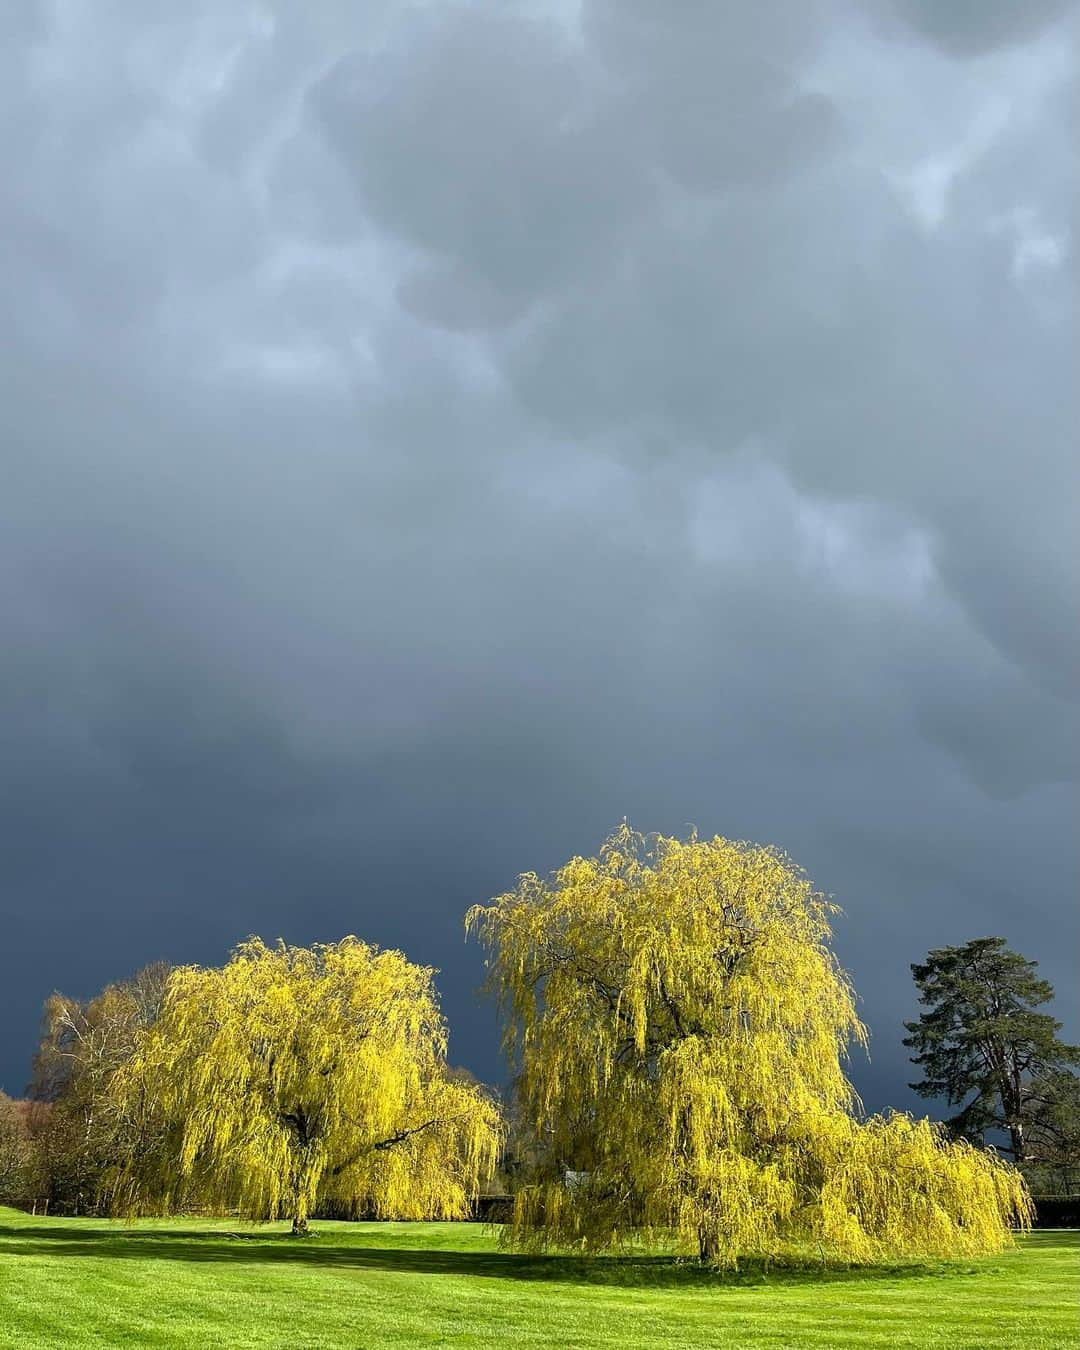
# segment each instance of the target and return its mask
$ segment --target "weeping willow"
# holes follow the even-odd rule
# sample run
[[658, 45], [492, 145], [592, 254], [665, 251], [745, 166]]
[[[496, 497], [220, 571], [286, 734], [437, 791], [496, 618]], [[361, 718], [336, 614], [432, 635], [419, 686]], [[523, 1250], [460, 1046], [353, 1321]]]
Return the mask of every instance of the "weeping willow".
[[722, 839], [643, 837], [623, 826], [610, 837], [596, 859], [575, 858], [546, 880], [526, 873], [516, 889], [470, 911], [466, 921], [489, 949], [489, 983], [507, 1013], [505, 1044], [516, 1072], [517, 1105], [538, 1177], [518, 1192], [508, 1241], [527, 1247], [609, 1248], [640, 1235], [675, 1230], [680, 1246], [719, 1266], [733, 1265], [741, 1254], [771, 1258], [808, 1246], [829, 1258], [863, 1262], [906, 1256], [963, 1256], [999, 1250], [1010, 1240], [1010, 1228], [1030, 1222], [1030, 1201], [1018, 1172], [989, 1152], [948, 1140], [938, 1126], [900, 1114], [866, 1118], [843, 1067], [849, 1047], [867, 1044], [851, 985], [830, 951], [830, 905], [781, 852]]
[[256, 1218], [292, 1218], [294, 1232], [305, 1233], [309, 1214], [318, 1203], [333, 1202], [336, 1212], [367, 1213], [389, 1218], [461, 1218], [480, 1183], [494, 1168], [502, 1135], [498, 1108], [482, 1089], [446, 1071], [446, 1027], [433, 985], [434, 971], [350, 937], [332, 945], [268, 947], [255, 937], [239, 945], [224, 968], [178, 967], [169, 978], [161, 1012], [113, 1083], [115, 1107], [126, 1119], [145, 1119], [149, 1103], [162, 1131], [149, 1147], [128, 1157], [110, 1179], [114, 1206], [121, 1213], [166, 1208], [197, 1196]]

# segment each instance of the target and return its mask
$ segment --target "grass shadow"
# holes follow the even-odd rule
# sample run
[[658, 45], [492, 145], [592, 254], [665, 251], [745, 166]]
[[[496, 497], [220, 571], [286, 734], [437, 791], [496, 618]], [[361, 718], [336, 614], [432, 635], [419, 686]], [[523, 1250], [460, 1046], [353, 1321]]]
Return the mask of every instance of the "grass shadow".
[[298, 1240], [282, 1233], [228, 1233], [200, 1230], [142, 1231], [124, 1228], [79, 1230], [72, 1224], [0, 1227], [0, 1255], [8, 1259], [20, 1256], [80, 1257], [327, 1268], [397, 1272], [444, 1276], [657, 1289], [716, 1289], [768, 1285], [855, 1283], [974, 1274], [974, 1268], [941, 1262], [929, 1262], [856, 1267], [772, 1265], [767, 1269], [762, 1261], [744, 1261], [738, 1271], [715, 1272], [692, 1261], [671, 1256], [636, 1254], [593, 1257], [393, 1246], [340, 1241], [338, 1233]]

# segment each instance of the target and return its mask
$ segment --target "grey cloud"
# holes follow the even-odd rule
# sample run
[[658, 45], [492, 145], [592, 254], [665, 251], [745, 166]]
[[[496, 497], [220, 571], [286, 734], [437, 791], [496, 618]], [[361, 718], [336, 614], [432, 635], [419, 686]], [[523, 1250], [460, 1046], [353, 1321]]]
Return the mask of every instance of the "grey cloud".
[[521, 300], [485, 280], [471, 275], [462, 267], [452, 268], [444, 266], [416, 270], [404, 278], [398, 290], [398, 298], [405, 309], [419, 319], [453, 330], [465, 331], [478, 328], [488, 328], [510, 322], [521, 313]]
[[763, 3], [734, 14], [718, 7], [625, 5], [596, 0], [584, 7], [583, 27], [592, 53], [612, 84], [601, 87], [612, 104], [608, 120], [609, 133], [631, 138], [641, 153], [690, 191], [707, 192], [781, 180], [811, 162], [839, 130], [830, 100], [801, 88], [798, 74], [822, 37], [819, 7]]
[[[1075, 807], [1070, 426], [1066, 100], [1071, 58], [1049, 28], [1038, 46], [996, 47], [991, 75], [906, 39], [887, 50], [898, 76], [881, 78], [882, 43], [837, 6], [594, 5], [566, 29], [518, 8], [253, 10], [237, 18], [205, 5], [165, 24], [140, 5], [109, 8], [91, 46], [72, 8], [6, 47], [5, 223], [0, 577], [8, 660], [0, 680], [3, 894], [12, 958], [2, 985], [4, 1088], [19, 1089], [39, 1001], [54, 983], [85, 992], [153, 956], [214, 961], [248, 930], [305, 941], [357, 931], [439, 965], [460, 1059], [496, 1074], [493, 1016], [473, 999], [480, 961], [460, 940], [465, 905], [596, 843], [624, 813], [643, 828], [712, 830], [784, 844], [847, 909], [837, 937], [876, 1032], [874, 1066], [856, 1068], [869, 1101], [906, 1103], [898, 1023], [912, 1005], [906, 965], [935, 943], [1001, 930], [1045, 963], [1069, 1017], [1069, 822]], [[987, 116], [999, 88], [1015, 95], [1010, 117]]]
[[895, 11], [914, 31], [930, 40], [952, 56], [969, 57], [1028, 40], [1070, 12], [1069, 0], [952, 0], [944, 5], [931, 0], [893, 0]]
[[[481, 295], [488, 287], [517, 299], [520, 306], [540, 290], [561, 283], [599, 257], [615, 235], [620, 217], [632, 206], [636, 171], [627, 150], [599, 137], [589, 118], [581, 77], [568, 42], [552, 24], [467, 10], [451, 10], [408, 30], [400, 47], [344, 59], [312, 94], [312, 102], [374, 219], [416, 246], [445, 257], [460, 286], [473, 280]], [[424, 287], [414, 280], [410, 292], [414, 303]]]

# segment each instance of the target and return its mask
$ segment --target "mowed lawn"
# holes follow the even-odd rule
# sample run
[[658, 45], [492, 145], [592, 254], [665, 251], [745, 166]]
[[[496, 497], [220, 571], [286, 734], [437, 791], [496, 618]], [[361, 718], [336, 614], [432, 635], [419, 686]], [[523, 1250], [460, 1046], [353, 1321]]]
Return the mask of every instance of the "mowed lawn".
[[665, 1257], [529, 1257], [500, 1252], [493, 1232], [479, 1225], [318, 1222], [310, 1239], [292, 1240], [281, 1225], [250, 1226], [231, 1221], [146, 1221], [128, 1225], [96, 1220], [44, 1219], [0, 1209], [0, 1345], [7, 1347], [283, 1347], [472, 1346], [617, 1347], [622, 1350], [653, 1346], [932, 1347], [1060, 1347], [1080, 1345], [1077, 1305], [1080, 1232], [1048, 1231], [1027, 1236], [1005, 1255], [975, 1262], [898, 1267], [882, 1271], [743, 1272], [720, 1277]]

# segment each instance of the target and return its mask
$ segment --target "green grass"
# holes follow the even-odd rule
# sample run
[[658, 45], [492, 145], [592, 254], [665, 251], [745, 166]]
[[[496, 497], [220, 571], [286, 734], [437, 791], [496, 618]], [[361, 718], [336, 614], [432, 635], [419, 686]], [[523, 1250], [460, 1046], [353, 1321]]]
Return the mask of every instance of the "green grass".
[[746, 1271], [721, 1277], [659, 1255], [597, 1258], [519, 1256], [499, 1251], [490, 1229], [468, 1224], [355, 1224], [320, 1222], [307, 1241], [288, 1238], [283, 1227], [194, 1220], [144, 1221], [128, 1226], [98, 1220], [44, 1219], [0, 1209], [0, 1347], [266, 1347], [494, 1346], [575, 1347], [860, 1347], [1039, 1348], [1078, 1346], [1077, 1300], [1080, 1233], [1057, 1230], [1032, 1234], [1003, 1256], [959, 1264], [924, 1264], [869, 1270]]

